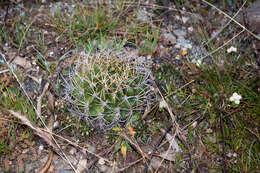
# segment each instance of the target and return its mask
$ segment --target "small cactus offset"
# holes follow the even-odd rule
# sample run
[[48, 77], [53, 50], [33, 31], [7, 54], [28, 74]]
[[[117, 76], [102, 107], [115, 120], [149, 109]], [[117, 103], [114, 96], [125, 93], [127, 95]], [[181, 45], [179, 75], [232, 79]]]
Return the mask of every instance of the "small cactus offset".
[[127, 52], [121, 51], [121, 52], [109, 50], [105, 50], [94, 54], [83, 54], [76, 63], [75, 67], [71, 69], [70, 74], [66, 77], [65, 88], [65, 98], [69, 103], [69, 110], [84, 120], [90, 125], [96, 129], [105, 130], [128, 123], [135, 114], [141, 113], [145, 109], [147, 105], [152, 103], [154, 96], [153, 88], [151, 84], [150, 75], [150, 70], [147, 65], [141, 57], [134, 59], [127, 54]]

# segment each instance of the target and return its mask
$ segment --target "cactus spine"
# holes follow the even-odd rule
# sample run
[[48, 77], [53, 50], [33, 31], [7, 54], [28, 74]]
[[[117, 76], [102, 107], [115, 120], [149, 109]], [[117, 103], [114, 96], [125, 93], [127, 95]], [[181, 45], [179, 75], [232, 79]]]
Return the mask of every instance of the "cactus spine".
[[153, 96], [153, 87], [151, 86], [150, 71], [144, 61], [139, 58], [135, 58], [131, 57], [124, 51], [119, 52], [110, 50], [104, 50], [93, 55], [89, 54], [85, 54], [79, 58], [74, 68], [71, 68], [70, 75], [66, 78], [65, 87], [65, 99], [70, 103], [69, 110], [83, 119], [97, 129], [106, 130], [111, 128], [128, 122], [134, 114], [141, 113], [147, 105], [152, 102]]

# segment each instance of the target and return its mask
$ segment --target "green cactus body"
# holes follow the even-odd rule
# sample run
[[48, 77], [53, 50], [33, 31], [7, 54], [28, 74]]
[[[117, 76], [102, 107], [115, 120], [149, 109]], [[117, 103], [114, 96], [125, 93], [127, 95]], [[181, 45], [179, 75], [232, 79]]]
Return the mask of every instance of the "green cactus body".
[[66, 100], [69, 101], [71, 109], [70, 110], [77, 114], [81, 118], [87, 121], [95, 128], [105, 130], [121, 124], [119, 123], [126, 123], [131, 119], [134, 114], [139, 113], [144, 110], [148, 103], [152, 103], [153, 95], [154, 95], [149, 75], [151, 71], [145, 65], [130, 57], [124, 52], [107, 51], [107, 50], [93, 55], [87, 54], [81, 57], [72, 70], [65, 85]]

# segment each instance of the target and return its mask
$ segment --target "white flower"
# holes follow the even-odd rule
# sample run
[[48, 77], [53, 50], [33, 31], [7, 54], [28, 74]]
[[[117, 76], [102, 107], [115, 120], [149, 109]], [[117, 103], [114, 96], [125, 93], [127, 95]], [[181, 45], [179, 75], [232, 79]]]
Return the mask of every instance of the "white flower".
[[163, 109], [161, 108], [167, 108], [167, 104], [165, 100], [163, 99], [160, 101], [159, 108]]
[[54, 52], [52, 50], [50, 53], [49, 51], [49, 56], [53, 56]]
[[232, 93], [234, 94], [228, 99], [232, 102], [232, 101], [235, 102], [235, 104], [239, 104], [241, 99], [242, 99], [242, 96], [240, 95], [235, 92], [236, 93]]
[[237, 48], [236, 48], [232, 46], [231, 47], [227, 49], [227, 53], [236, 52], [237, 52]]
[[197, 65], [199, 67], [200, 67], [202, 63], [202, 59], [196, 59], [198, 60], [194, 59], [193, 58], [192, 63], [193, 63]]
[[39, 147], [39, 150], [43, 150], [44, 148], [43, 144], [42, 146], [41, 144]]
[[188, 31], [190, 32], [194, 32], [192, 31], [194, 30], [193, 27], [188, 27]]

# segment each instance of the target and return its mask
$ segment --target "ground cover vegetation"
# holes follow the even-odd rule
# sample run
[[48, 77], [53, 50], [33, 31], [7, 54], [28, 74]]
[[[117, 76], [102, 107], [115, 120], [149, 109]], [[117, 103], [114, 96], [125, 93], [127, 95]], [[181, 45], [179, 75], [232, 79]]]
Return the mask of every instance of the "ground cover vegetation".
[[[107, 165], [106, 172], [146, 172], [258, 172], [260, 168], [260, 96], [260, 84], [259, 69], [252, 44], [257, 38], [228, 18], [224, 14], [232, 16], [243, 6], [248, 7], [253, 1], [232, 0], [228, 1], [165, 1], [151, 0], [148, 4], [142, 0], [101, 2], [83, 0], [65, 1], [15, 1], [10, 4], [8, 15], [1, 15], [0, 46], [0, 163], [0, 172], [26, 171], [27, 165], [38, 160], [35, 154], [42, 142], [48, 151], [46, 155], [53, 152], [59, 153], [61, 149], [66, 154], [67, 146], [86, 151], [88, 164], [84, 168], [90, 172], [102, 172], [102, 165]], [[179, 33], [177, 42], [168, 35], [179, 26], [184, 30], [196, 30], [185, 35], [191, 42], [185, 43], [184, 48], [176, 49], [175, 45], [180, 44]], [[79, 167], [66, 159], [74, 172], [80, 172]], [[4, 0], [0, 9], [6, 12], [6, 4]], [[99, 149], [93, 153], [89, 149], [90, 145]], [[51, 129], [52, 135], [47, 132], [46, 128]], [[156, 158], [159, 164], [155, 166]], [[186, 24], [185, 17], [189, 19]]]

